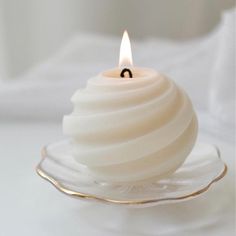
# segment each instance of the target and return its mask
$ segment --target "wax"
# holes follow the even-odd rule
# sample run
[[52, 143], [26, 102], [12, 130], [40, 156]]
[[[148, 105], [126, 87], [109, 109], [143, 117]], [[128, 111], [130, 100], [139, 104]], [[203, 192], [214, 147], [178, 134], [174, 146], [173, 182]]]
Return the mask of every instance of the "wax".
[[198, 126], [197, 125], [197, 119], [191, 102], [187, 94], [171, 80], [165, 76], [151, 69], [132, 67], [131, 70], [133, 74], [133, 78], [120, 78], [121, 69], [117, 68], [104, 72], [88, 80], [86, 88], [76, 91], [71, 100], [74, 106], [74, 110], [71, 114], [64, 117], [63, 124], [63, 132], [71, 138], [72, 149], [74, 157], [78, 162], [87, 166], [89, 170], [89, 174], [102, 181], [113, 182], [126, 182], [141, 181], [152, 178], [160, 179], [174, 172], [184, 161], [192, 149], [196, 139]]

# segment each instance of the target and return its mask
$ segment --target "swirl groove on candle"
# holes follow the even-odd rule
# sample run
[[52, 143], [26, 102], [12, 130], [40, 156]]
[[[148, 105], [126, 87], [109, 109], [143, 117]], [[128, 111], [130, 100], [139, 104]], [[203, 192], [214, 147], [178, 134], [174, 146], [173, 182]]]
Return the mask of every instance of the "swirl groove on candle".
[[74, 106], [74, 110], [71, 114], [64, 117], [63, 124], [63, 129], [65, 134], [72, 138], [72, 143], [73, 155], [77, 161], [88, 166], [92, 175], [104, 181], [122, 182], [137, 181], [153, 177], [160, 178], [175, 171], [184, 161], [191, 150], [195, 142], [197, 134], [197, 119], [190, 100], [184, 91], [178, 87], [175, 83], [164, 76], [150, 69], [136, 68], [132, 71], [135, 78], [120, 78], [118, 69], [105, 72], [89, 80], [85, 89], [79, 90], [74, 94], [71, 100]]

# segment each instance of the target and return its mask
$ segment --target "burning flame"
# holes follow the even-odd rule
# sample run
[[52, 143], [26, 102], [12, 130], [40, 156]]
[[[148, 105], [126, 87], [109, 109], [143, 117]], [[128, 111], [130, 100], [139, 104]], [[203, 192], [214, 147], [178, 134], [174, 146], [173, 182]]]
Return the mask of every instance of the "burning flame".
[[119, 65], [119, 67], [129, 67], [133, 65], [132, 54], [130, 40], [127, 31], [125, 30], [123, 34], [123, 35], [120, 48]]

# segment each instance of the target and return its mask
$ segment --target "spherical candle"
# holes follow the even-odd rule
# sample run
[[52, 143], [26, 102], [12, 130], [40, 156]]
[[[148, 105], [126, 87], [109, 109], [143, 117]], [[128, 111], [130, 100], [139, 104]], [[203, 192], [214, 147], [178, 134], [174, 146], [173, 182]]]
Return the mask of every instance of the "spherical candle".
[[129, 69], [132, 71], [132, 78], [120, 77], [121, 69], [117, 68], [106, 71], [95, 77], [88, 80], [86, 88], [76, 91], [72, 98], [72, 102], [74, 106], [74, 110], [72, 114], [64, 116], [63, 125], [64, 133], [71, 138], [72, 150], [74, 157], [78, 162], [87, 166], [89, 171], [89, 174], [99, 181], [112, 182], [134, 182], [146, 180], [154, 178], [160, 179], [174, 172], [185, 160], [192, 149], [196, 139], [197, 133], [197, 119], [190, 100], [186, 93], [171, 80], [165, 76], [151, 69], [134, 67]]

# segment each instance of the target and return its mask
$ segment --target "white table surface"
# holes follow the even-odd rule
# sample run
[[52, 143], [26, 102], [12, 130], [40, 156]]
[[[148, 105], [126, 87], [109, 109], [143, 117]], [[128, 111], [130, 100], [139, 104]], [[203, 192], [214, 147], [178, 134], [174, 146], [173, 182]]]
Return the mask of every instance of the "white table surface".
[[135, 235], [182, 235], [215, 235], [234, 235], [235, 229], [235, 218], [234, 214], [235, 200], [233, 184], [235, 179], [233, 175], [234, 167], [234, 155], [233, 145], [212, 138], [204, 135], [201, 139], [214, 142], [221, 148], [223, 160], [229, 165], [229, 171], [225, 179], [212, 187], [208, 192], [193, 200], [176, 204], [157, 206], [157, 207], [141, 209], [127, 209], [106, 205], [80, 201], [66, 196], [59, 192], [51, 185], [40, 178], [35, 171], [35, 167], [40, 159], [40, 150], [43, 145], [49, 142], [62, 138], [61, 128], [61, 124], [47, 123], [1, 122], [0, 125], [0, 158], [1, 162], [0, 169], [0, 236], [23, 235], [25, 236], [30, 235], [39, 236], [55, 235], [59, 236], [64, 235]]

